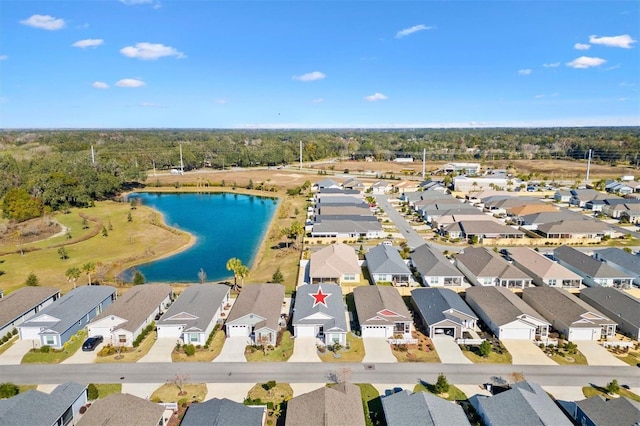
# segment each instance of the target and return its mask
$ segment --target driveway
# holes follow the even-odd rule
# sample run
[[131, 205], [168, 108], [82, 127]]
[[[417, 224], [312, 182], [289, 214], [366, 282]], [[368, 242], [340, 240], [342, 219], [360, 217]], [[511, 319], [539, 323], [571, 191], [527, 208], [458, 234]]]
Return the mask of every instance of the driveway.
[[588, 365], [613, 366], [626, 366], [627, 364], [617, 358], [596, 342], [592, 341], [578, 341], [577, 344], [579, 351], [586, 357]]
[[33, 348], [33, 340], [16, 340], [0, 357], [0, 365], [17, 365], [21, 364], [22, 359], [29, 350]]
[[103, 342], [96, 347], [93, 351], [84, 351], [80, 348], [71, 356], [65, 360], [60, 363], [64, 364], [87, 364], [94, 363], [96, 359], [98, 353], [103, 347], [107, 343]]
[[172, 362], [171, 354], [176, 345], [177, 340], [174, 338], [158, 338], [155, 342], [147, 354], [137, 362], [143, 363], [162, 362]]
[[126, 393], [145, 399], [149, 399], [153, 392], [161, 386], [162, 386], [162, 383], [128, 383], [124, 382], [126, 383], [122, 383], [122, 393]]
[[389, 344], [385, 338], [367, 337], [363, 339], [365, 354], [362, 363], [397, 363], [398, 361], [392, 352]]
[[558, 364], [544, 354], [544, 352], [531, 341], [527, 340], [512, 340], [506, 339], [501, 341], [511, 355], [513, 365], [556, 365]]
[[216, 398], [220, 398], [218, 399], [226, 398], [235, 402], [242, 403], [248, 395], [249, 390], [257, 383], [206, 383], [207, 390], [207, 394], [204, 401]]
[[294, 348], [293, 353], [288, 362], [321, 362], [321, 361], [317, 354], [316, 337], [298, 337], [294, 339]]
[[244, 353], [247, 345], [250, 344], [247, 337], [228, 337], [226, 339], [221, 352], [212, 362], [247, 362]]
[[443, 335], [435, 335], [431, 339], [440, 359], [442, 364], [472, 364], [471, 360], [464, 356], [459, 346], [451, 336]]
[[289, 383], [293, 391], [293, 397], [297, 396], [311, 392], [318, 389], [326, 386], [326, 383]]

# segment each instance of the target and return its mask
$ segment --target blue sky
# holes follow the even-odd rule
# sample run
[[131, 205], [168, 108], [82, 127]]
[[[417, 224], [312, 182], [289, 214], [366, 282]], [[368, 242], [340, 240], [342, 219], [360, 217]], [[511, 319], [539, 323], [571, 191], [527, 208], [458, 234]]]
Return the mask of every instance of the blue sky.
[[97, 128], [280, 128], [640, 125], [640, 3], [636, 1], [451, 1], [447, 2], [357, 1], [160, 1], [156, 0], [44, 1], [1, 0], [0, 7], [0, 128]]

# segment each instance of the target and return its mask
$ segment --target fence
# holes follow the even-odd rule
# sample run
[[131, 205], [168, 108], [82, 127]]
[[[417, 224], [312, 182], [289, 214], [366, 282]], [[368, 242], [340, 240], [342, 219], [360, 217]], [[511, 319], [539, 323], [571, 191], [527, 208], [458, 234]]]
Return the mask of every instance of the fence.
[[468, 345], [473, 346], [482, 344], [486, 339], [467, 339], [459, 338], [455, 340], [458, 345]]

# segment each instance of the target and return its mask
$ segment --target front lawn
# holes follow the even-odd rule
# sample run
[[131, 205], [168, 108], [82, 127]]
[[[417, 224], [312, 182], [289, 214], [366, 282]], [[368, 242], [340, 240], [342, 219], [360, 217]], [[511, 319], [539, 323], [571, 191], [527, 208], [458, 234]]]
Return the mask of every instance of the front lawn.
[[334, 352], [329, 351], [326, 347], [324, 352], [320, 352], [318, 355], [323, 362], [330, 362], [334, 363], [339, 362], [353, 362], [357, 363], [362, 362], [365, 354], [363, 339], [348, 332], [346, 336], [347, 341], [347, 345], [344, 347], [338, 350], [339, 358], [334, 357]]
[[114, 384], [94, 384], [98, 391], [98, 398], [103, 398], [109, 395], [116, 393], [121, 393], [122, 391], [122, 384], [120, 383], [116, 383]]
[[157, 389], [153, 392], [150, 398], [151, 402], [176, 402], [180, 404], [193, 401], [203, 402], [207, 392], [206, 384], [183, 384], [181, 387], [183, 392], [180, 392], [180, 387], [170, 381]]
[[[606, 389], [599, 386], [592, 385], [590, 386], [586, 386], [581, 389], [586, 398], [593, 397], [591, 396], [599, 395], [607, 399], [611, 399], [613, 397], [607, 393]], [[619, 388], [618, 395], [626, 397], [632, 400], [640, 402], [640, 396], [623, 387]]]
[[3, 353], [12, 346], [14, 342], [18, 340], [18, 335], [15, 335], [5, 343], [1, 345], [0, 346], [0, 355]]
[[413, 392], [420, 392], [424, 391], [438, 396], [444, 399], [451, 401], [465, 401], [468, 399], [465, 393], [456, 387], [455, 385], [449, 384], [449, 388], [446, 393], [440, 394], [435, 390], [435, 385], [421, 381], [414, 387]]
[[439, 363], [440, 359], [429, 337], [418, 331], [413, 331], [413, 337], [418, 339], [418, 343], [415, 345], [407, 345], [403, 344], [397, 345], [391, 345], [392, 352], [399, 362], [420, 362]]
[[587, 365], [587, 359], [577, 348], [577, 344], [570, 342], [565, 342], [558, 345], [549, 345], [542, 348], [543, 352], [547, 355], [551, 355], [550, 358], [551, 359], [558, 364], [563, 365]]
[[191, 356], [187, 355], [183, 349], [174, 349], [171, 354], [172, 360], [174, 362], [210, 362], [220, 354], [225, 341], [225, 334], [223, 330], [217, 330], [214, 335], [210, 343], [208, 348], [203, 347], [195, 349], [195, 353]]
[[[123, 348], [120, 354], [116, 353], [104, 356], [100, 355], [102, 351], [98, 353], [95, 362], [98, 363], [109, 363], [113, 362], [120, 363], [125, 363], [136, 362], [148, 353], [156, 340], [156, 331], [154, 330], [149, 333], [143, 340], [137, 348]], [[106, 346], [103, 351], [107, 348]]]
[[245, 357], [248, 362], [286, 362], [291, 357], [293, 350], [294, 342], [289, 331], [280, 332], [278, 339], [281, 342], [275, 347], [268, 345], [266, 352], [261, 347], [257, 346], [248, 346], [248, 351], [245, 351]]
[[380, 395], [377, 389], [372, 384], [355, 384], [360, 388], [364, 411], [365, 413], [365, 421], [367, 426], [381, 424], [385, 424], [385, 418]]
[[[80, 349], [87, 335], [86, 331], [83, 329], [70, 338], [61, 350], [50, 348], [48, 352], [43, 352], [42, 347], [34, 350], [30, 350], [22, 359], [22, 363], [48, 363], [57, 364], [67, 359]], [[49, 348], [46, 345], [45, 348]]]
[[266, 424], [276, 424], [278, 418], [282, 413], [282, 403], [293, 398], [293, 391], [291, 387], [288, 383], [278, 383], [274, 381], [264, 383], [259, 383], [250, 389], [244, 403], [246, 405], [267, 405], [268, 410]]
[[494, 341], [492, 344], [491, 351], [488, 356], [481, 356], [479, 346], [468, 346], [462, 345], [461, 348], [463, 354], [474, 363], [508, 364], [512, 364], [512, 357], [505, 347], [498, 341]]

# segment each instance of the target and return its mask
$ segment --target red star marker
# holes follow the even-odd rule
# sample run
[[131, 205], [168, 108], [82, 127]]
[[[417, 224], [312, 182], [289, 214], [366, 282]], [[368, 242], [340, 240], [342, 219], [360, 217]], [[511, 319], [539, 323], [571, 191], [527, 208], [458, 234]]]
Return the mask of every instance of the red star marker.
[[323, 293], [321, 288], [319, 285], [318, 290], [314, 295], [313, 293], [309, 294], [313, 299], [314, 297], [314, 302], [313, 307], [318, 306], [316, 305], [321, 304], [327, 307], [326, 298], [330, 296], [332, 294], [329, 294]]

